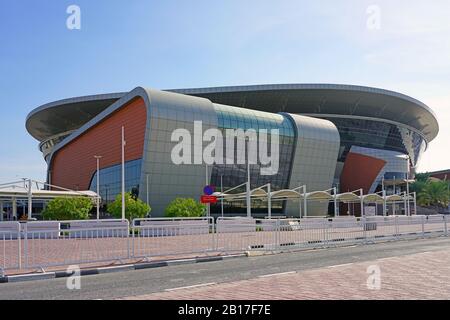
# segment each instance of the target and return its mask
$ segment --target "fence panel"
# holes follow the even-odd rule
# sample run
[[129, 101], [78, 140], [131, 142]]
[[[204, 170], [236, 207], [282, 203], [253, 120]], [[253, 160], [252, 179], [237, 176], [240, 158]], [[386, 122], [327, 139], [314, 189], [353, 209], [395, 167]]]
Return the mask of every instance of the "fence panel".
[[284, 250], [304, 248], [311, 248], [322, 247], [325, 245], [326, 235], [326, 225], [327, 219], [323, 218], [306, 218], [302, 219], [284, 219], [280, 220], [279, 227], [280, 232], [279, 241], [279, 249]]
[[423, 237], [423, 228], [424, 216], [396, 216], [395, 219], [397, 231], [396, 236], [401, 239], [414, 238], [419, 238]]
[[364, 224], [365, 236], [367, 242], [372, 242], [390, 240], [395, 240], [397, 233], [397, 229], [395, 217], [369, 216], [371, 217], [366, 217], [362, 219]]
[[183, 254], [194, 254], [210, 252], [214, 251], [215, 242], [214, 241], [214, 223], [213, 218], [175, 218], [171, 219], [159, 218], [150, 218], [146, 219], [134, 219], [132, 226], [133, 234], [131, 248], [132, 246], [132, 256], [136, 258], [148, 258], [154, 256], [167, 256]]
[[426, 236], [431, 234], [436, 235], [446, 235], [447, 233], [447, 220], [445, 215], [432, 215], [424, 217], [424, 235]]
[[0, 275], [2, 275], [5, 270], [14, 269], [21, 269], [21, 249], [20, 228], [20, 224], [17, 222], [0, 222]]
[[129, 224], [127, 220], [123, 221], [119, 220], [107, 220], [103, 221], [61, 221], [56, 224], [42, 221], [30, 222], [24, 223], [22, 229], [23, 247], [23, 260], [25, 268], [42, 268], [54, 266], [112, 261], [126, 259], [130, 257], [129, 245], [128, 239], [129, 235]]
[[252, 250], [275, 250], [278, 242], [278, 219], [258, 219], [237, 217], [235, 218], [223, 218], [221, 217], [217, 219], [216, 247], [219, 252], [240, 252]]
[[326, 241], [328, 246], [335, 246], [361, 243], [365, 241], [365, 227], [368, 227], [362, 220], [355, 217], [339, 217], [337, 218], [329, 219], [327, 223], [327, 237]]

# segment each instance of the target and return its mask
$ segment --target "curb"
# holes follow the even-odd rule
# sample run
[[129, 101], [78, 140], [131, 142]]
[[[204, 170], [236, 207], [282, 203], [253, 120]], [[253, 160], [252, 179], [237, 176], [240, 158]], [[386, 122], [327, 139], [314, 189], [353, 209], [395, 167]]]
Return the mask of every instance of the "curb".
[[[238, 254], [234, 255], [206, 257], [184, 259], [150, 262], [146, 262], [114, 266], [85, 269], [80, 269], [80, 276], [86, 276], [104, 274], [127, 271], [140, 270], [164, 267], [200, 263], [220, 261], [229, 260], [235, 258], [247, 257], [247, 254]], [[73, 273], [69, 273], [65, 271], [55, 271], [57, 272], [34, 273], [30, 274], [7, 276], [0, 277], [0, 283], [14, 283], [27, 281], [44, 280], [69, 277], [73, 275]]]

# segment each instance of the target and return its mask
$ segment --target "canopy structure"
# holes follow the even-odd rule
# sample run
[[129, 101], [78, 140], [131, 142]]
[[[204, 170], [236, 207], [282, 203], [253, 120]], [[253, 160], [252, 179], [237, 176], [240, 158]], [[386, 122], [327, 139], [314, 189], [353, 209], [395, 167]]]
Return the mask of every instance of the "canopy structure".
[[[401, 202], [405, 202], [405, 213], [410, 215], [410, 211], [407, 202], [413, 201], [416, 209], [416, 193], [408, 194], [405, 192], [401, 194], [387, 195], [385, 191], [369, 194], [364, 194], [362, 189], [338, 194], [336, 188], [320, 191], [316, 191], [306, 192], [306, 186], [301, 186], [294, 189], [285, 189], [274, 191], [270, 191], [270, 184], [269, 184], [250, 190], [250, 198], [255, 199], [267, 199], [268, 203], [268, 214], [271, 218], [271, 201], [290, 200], [299, 201], [304, 204], [300, 206], [300, 218], [303, 212], [303, 216], [307, 217], [307, 202], [311, 201], [326, 202], [334, 201], [335, 216], [339, 216], [337, 202], [349, 204], [354, 203], [360, 204], [362, 213], [364, 216], [364, 208], [365, 204], [383, 205], [383, 215], [387, 215], [387, 205]], [[247, 192], [231, 193], [240, 187], [246, 186], [246, 183], [223, 192], [217, 192], [212, 194], [222, 201], [238, 201], [245, 200], [247, 196]], [[265, 187], [268, 191], [264, 190]]]
[[[17, 181], [8, 183], [0, 184], [0, 220], [3, 220], [3, 202], [10, 202], [12, 206], [12, 216], [17, 219], [17, 201], [19, 200], [26, 201], [28, 205], [28, 219], [32, 219], [32, 211], [33, 201], [42, 200], [49, 200], [61, 197], [86, 197], [94, 200], [99, 198], [98, 194], [90, 190], [84, 191], [76, 191], [46, 184], [47, 183], [32, 180], [30, 179], [24, 179], [21, 181]], [[59, 190], [47, 190], [46, 187]], [[39, 187], [43, 185], [43, 188]]]

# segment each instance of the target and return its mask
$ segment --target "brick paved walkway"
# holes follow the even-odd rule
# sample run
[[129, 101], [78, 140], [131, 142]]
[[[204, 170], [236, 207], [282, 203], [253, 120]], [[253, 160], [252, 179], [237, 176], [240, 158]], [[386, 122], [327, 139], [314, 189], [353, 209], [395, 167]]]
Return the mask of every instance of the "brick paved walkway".
[[[388, 258], [367, 262], [336, 266], [299, 272], [260, 277], [248, 280], [203, 286], [194, 288], [177, 289], [163, 292], [139, 296], [127, 297], [123, 299], [153, 300], [158, 299], [209, 299], [236, 299], [240, 300], [267, 299], [279, 299], [283, 300], [292, 299], [298, 300], [309, 299], [450, 299], [450, 250], [444, 251], [427, 252], [405, 256]], [[367, 284], [368, 279], [371, 275], [368, 272], [369, 266], [378, 266], [381, 273], [380, 290], [369, 290]], [[368, 281], [374, 288], [378, 282]]]

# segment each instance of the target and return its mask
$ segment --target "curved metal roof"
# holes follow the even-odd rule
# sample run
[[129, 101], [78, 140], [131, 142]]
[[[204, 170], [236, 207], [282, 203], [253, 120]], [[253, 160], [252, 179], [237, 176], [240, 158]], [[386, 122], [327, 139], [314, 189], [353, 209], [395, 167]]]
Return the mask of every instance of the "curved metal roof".
[[[333, 115], [371, 118], [396, 122], [412, 128], [421, 133], [429, 142], [435, 138], [439, 131], [439, 124], [433, 111], [423, 103], [411, 97], [395, 92], [377, 88], [349, 85], [327, 84], [276, 84], [272, 85], [237, 86], [209, 88], [177, 89], [169, 91], [206, 98], [216, 103], [249, 108], [270, 112], [283, 112], [321, 116]], [[28, 115], [26, 123], [27, 129], [32, 136], [41, 141], [61, 132], [78, 128], [124, 95], [125, 93], [108, 94], [82, 97], [62, 100], [44, 105], [34, 110]]]
[[26, 118], [26, 128], [31, 135], [39, 141], [43, 141], [60, 133], [77, 129], [90, 120], [119, 99], [127, 93], [112, 93], [110, 94], [105, 94], [85, 96], [65, 99], [49, 103], [41, 106], [31, 111]]

